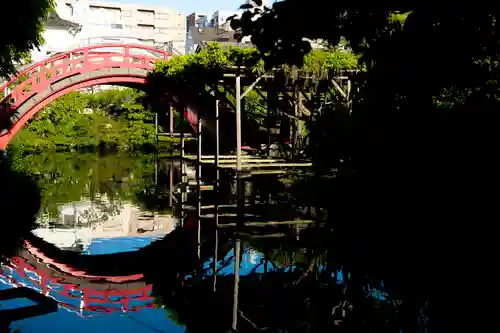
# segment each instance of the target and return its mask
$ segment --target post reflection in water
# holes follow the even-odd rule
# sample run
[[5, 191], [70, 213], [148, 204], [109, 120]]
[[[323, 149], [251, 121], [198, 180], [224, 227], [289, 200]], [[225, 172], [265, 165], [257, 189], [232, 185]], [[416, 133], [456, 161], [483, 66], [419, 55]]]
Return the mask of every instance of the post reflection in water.
[[241, 243], [240, 239], [236, 239], [235, 242], [234, 249], [235, 257], [234, 280], [233, 304], [233, 308], [232, 329], [237, 331], [238, 313], [238, 299], [240, 271], [240, 259]]
[[[293, 206], [283, 199], [288, 195], [285, 186], [271, 175], [246, 178], [244, 209], [245, 227], [235, 223], [239, 213], [237, 203], [242, 201], [231, 181], [232, 176], [208, 167], [201, 172], [205, 184], [215, 179], [214, 191], [189, 191], [189, 187], [179, 184], [183, 177], [189, 182], [191, 166], [178, 161], [147, 156], [74, 157], [77, 161], [67, 156], [51, 156], [38, 165], [33, 157], [27, 165], [12, 164], [20, 172], [46, 176], [37, 178], [38, 186], [43, 189], [38, 223], [31, 235], [24, 235], [25, 246], [16, 253], [5, 256], [0, 273], [0, 290], [27, 287], [58, 303], [53, 312], [9, 322], [10, 329], [31, 332], [105, 332], [112, 331], [135, 332], [185, 332], [227, 331], [318, 332], [340, 329], [355, 332], [400, 332], [402, 322], [396, 311], [402, 304], [396, 293], [387, 293], [379, 280], [365, 281], [357, 288], [344, 273], [335, 256], [325, 245], [332, 239], [330, 231], [317, 226], [301, 218], [300, 212], [310, 212], [310, 207]], [[9, 308], [20, 308], [24, 306], [21, 300], [0, 301], [0, 315]], [[68, 214], [64, 207], [77, 207], [75, 214]], [[46, 160], [70, 162], [48, 164]], [[88, 168], [81, 170], [84, 159]], [[56, 188], [52, 183], [65, 184]], [[181, 167], [189, 171], [182, 175]]]

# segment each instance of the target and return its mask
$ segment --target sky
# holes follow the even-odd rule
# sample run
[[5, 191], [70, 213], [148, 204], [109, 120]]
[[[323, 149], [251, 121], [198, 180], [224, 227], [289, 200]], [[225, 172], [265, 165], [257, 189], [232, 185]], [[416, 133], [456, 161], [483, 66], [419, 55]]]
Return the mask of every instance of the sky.
[[[175, 9], [181, 12], [186, 15], [196, 11], [212, 13], [219, 9], [224, 10], [236, 10], [241, 4], [245, 2], [244, 0], [103, 0], [106, 2], [141, 4], [148, 4], [152, 5], [163, 6]], [[269, 0], [268, 3], [271, 3], [275, 1]]]

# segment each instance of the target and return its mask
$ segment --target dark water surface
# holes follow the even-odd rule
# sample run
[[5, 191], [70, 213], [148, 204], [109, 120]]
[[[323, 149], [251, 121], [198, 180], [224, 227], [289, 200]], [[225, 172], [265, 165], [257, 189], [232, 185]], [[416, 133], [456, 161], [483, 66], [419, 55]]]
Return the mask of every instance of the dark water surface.
[[[200, 258], [198, 262], [196, 239], [197, 228], [191, 213], [181, 222], [174, 200], [170, 200], [170, 186], [177, 182], [179, 165], [175, 161], [157, 160], [154, 155], [120, 154], [101, 156], [90, 154], [47, 153], [14, 158], [10, 167], [35, 179], [41, 192], [41, 206], [32, 233], [23, 247], [2, 264], [0, 276], [0, 328], [6, 331], [31, 332], [199, 332], [203, 331], [226, 332], [233, 326], [240, 331], [297, 332], [322, 332], [341, 327], [353, 310], [345, 296], [345, 280], [340, 266], [327, 264], [333, 260], [328, 253], [310, 246], [326, 235], [328, 231], [309, 226], [291, 226], [253, 231], [237, 237], [230, 229], [217, 232], [209, 220], [202, 227]], [[370, 306], [378, 309], [375, 316], [391, 318], [396, 302], [383, 292], [381, 283], [364, 286], [360, 294]], [[17, 299], [7, 299], [5, 290], [25, 287], [45, 296], [50, 302], [40, 306], [47, 313], [42, 315], [22, 310], [39, 302], [20, 292]], [[287, 211], [286, 192], [268, 204], [279, 208], [265, 210], [271, 216]], [[234, 287], [235, 251], [241, 251], [239, 289], [237, 298]], [[266, 190], [254, 196], [267, 197], [272, 182], [267, 181]], [[387, 332], [395, 331], [387, 323]], [[17, 317], [7, 310], [17, 310]], [[224, 184], [229, 189], [228, 198], [232, 184]], [[241, 247], [235, 248], [235, 238]], [[368, 320], [372, 320], [375, 315], [370, 313]], [[314, 285], [309, 281], [314, 276]]]

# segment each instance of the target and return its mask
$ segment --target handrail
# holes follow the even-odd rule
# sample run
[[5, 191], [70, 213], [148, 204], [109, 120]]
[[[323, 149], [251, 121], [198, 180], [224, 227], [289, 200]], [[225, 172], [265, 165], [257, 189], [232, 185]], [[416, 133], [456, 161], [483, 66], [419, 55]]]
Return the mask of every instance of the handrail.
[[170, 54], [166, 51], [155, 47], [151, 47], [146, 45], [134, 44], [115, 44], [109, 43], [107, 44], [100, 44], [89, 46], [77, 48], [72, 50], [57, 54], [47, 58], [39, 62], [33, 64], [29, 66], [22, 71], [18, 73], [0, 87], [0, 91], [4, 91], [10, 85], [14, 83], [20, 77], [35, 70], [39, 67], [41, 67], [49, 63], [64, 59], [76, 53], [83, 53], [98, 49], [107, 48], [113, 48], [120, 47], [125, 49], [140, 49], [144, 50], [149, 51], [153, 54], [158, 53], [164, 55], [164, 59], [168, 59]]

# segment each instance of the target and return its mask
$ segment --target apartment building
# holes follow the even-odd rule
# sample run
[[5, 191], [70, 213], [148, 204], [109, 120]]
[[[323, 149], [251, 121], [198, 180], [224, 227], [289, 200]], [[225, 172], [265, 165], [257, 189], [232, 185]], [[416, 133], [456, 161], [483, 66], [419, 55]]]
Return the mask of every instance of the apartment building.
[[44, 37], [46, 43], [34, 58], [43, 57], [55, 52], [60, 52], [81, 46], [98, 43], [117, 43], [121, 42], [145, 44], [165, 48], [177, 53], [184, 54], [185, 42], [186, 21], [182, 13], [170, 8], [139, 4], [126, 4], [87, 0], [56, 0], [56, 12], [60, 18], [78, 25], [80, 29], [68, 31], [65, 35], [59, 30], [56, 34], [53, 29], [47, 29]]
[[[224, 43], [237, 44], [247, 44], [250, 42], [250, 38], [246, 37], [239, 43], [234, 37], [234, 32], [231, 27], [229, 22], [227, 21], [229, 17], [241, 14], [242, 10], [222, 10], [220, 9], [215, 11], [210, 16], [206, 13], [194, 12], [186, 17], [186, 43], [185, 50], [186, 54], [193, 53], [200, 48], [203, 43], [213, 41]], [[267, 6], [267, 0], [262, 0], [262, 6]]]
[[210, 26], [210, 17], [208, 13], [200, 12], [194, 12], [186, 17], [186, 28], [195, 26], [201, 28], [205, 28]]

